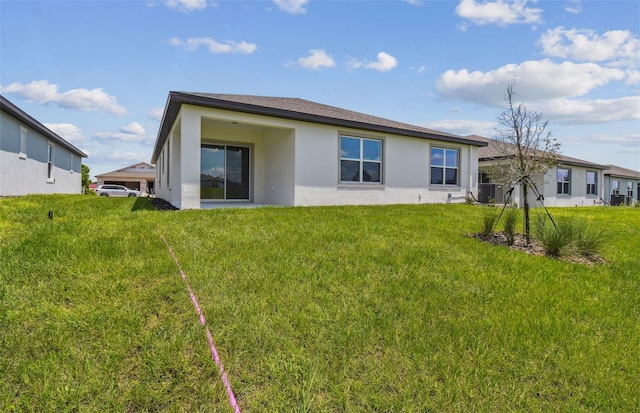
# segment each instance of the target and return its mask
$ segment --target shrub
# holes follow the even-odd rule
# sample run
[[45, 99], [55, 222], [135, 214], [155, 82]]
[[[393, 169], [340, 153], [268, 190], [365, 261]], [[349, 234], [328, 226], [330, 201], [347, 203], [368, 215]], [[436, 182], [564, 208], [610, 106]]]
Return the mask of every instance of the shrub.
[[492, 207], [488, 207], [484, 209], [483, 216], [483, 225], [482, 236], [488, 236], [493, 233], [493, 231], [499, 215], [498, 209]]
[[515, 242], [516, 226], [518, 221], [519, 211], [516, 207], [509, 207], [504, 210], [504, 232], [506, 236], [509, 245], [513, 245]]
[[579, 221], [574, 227], [574, 245], [576, 253], [582, 256], [587, 256], [594, 255], [600, 252], [606, 242], [606, 232], [583, 221]]
[[572, 223], [568, 220], [557, 220], [555, 227], [548, 217], [542, 214], [535, 215], [535, 237], [542, 244], [546, 254], [555, 257], [559, 257], [567, 254], [570, 249], [572, 241]]
[[606, 241], [606, 233], [583, 220], [575, 219], [561, 218], [556, 220], [556, 228], [552, 225], [550, 220], [545, 215], [539, 214], [536, 217], [535, 225], [536, 223], [535, 233], [536, 237], [542, 244], [547, 255], [558, 257], [566, 255], [572, 255], [587, 256], [594, 255], [600, 252]]

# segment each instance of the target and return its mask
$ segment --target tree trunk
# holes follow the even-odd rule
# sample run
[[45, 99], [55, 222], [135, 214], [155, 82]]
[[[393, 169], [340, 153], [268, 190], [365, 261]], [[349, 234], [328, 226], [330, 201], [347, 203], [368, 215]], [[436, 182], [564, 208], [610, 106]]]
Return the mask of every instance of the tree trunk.
[[528, 183], [523, 183], [522, 185], [524, 201], [524, 214], [525, 234], [526, 244], [530, 246], [530, 219], [529, 214], [528, 191]]

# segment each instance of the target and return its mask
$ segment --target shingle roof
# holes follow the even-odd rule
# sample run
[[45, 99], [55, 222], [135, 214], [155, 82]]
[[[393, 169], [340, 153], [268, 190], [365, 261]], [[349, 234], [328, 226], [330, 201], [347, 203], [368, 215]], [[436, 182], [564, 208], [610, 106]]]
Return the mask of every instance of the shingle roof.
[[0, 110], [6, 113], [55, 142], [64, 147], [78, 156], [86, 158], [88, 156], [79, 149], [49, 129], [4, 97], [0, 95]]
[[484, 147], [485, 143], [448, 133], [378, 117], [297, 98], [276, 97], [245, 95], [219, 94], [184, 92], [170, 92], [152, 157], [152, 163], [156, 160], [172, 125], [176, 117], [181, 104], [187, 104], [242, 112], [295, 120], [388, 133], [427, 139], [433, 139]]
[[640, 172], [633, 170], [612, 165], [606, 165], [607, 169], [604, 171], [604, 175], [616, 176], [619, 177], [635, 179], [640, 179]]
[[98, 175], [96, 175], [96, 178], [118, 178], [116, 177], [125, 178], [144, 178], [153, 179], [155, 176], [155, 166], [149, 164], [145, 162], [141, 162], [136, 164], [135, 164], [109, 172]]
[[[479, 148], [478, 153], [479, 161], [483, 161], [508, 157], [497, 148], [493, 143], [497, 141], [493, 139], [484, 137], [477, 135], [471, 135], [466, 138], [476, 140], [488, 143], [488, 146]], [[569, 165], [586, 167], [596, 169], [607, 169], [607, 166], [602, 165], [579, 159], [563, 155], [559, 155], [558, 159], [558, 163], [564, 165]]]

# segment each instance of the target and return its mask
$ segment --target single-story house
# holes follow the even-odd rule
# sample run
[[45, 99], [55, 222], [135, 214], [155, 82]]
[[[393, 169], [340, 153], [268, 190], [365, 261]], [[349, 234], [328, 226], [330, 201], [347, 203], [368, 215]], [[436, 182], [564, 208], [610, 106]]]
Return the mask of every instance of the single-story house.
[[640, 201], [640, 172], [633, 170], [620, 167], [613, 165], [607, 165], [607, 168], [604, 172], [604, 191], [606, 199], [611, 205], [630, 204], [635, 201]]
[[82, 193], [82, 183], [81, 162], [87, 155], [36, 120], [4, 97], [0, 95], [0, 196], [11, 196], [31, 194], [41, 194]]
[[455, 135], [296, 98], [176, 92], [170, 92], [168, 97], [151, 160], [156, 166], [156, 195], [181, 209], [199, 209], [232, 202], [296, 206], [358, 204], [391, 204], [463, 202], [470, 191], [477, 191], [477, 150], [487, 143]]
[[[604, 205], [604, 171], [606, 166], [559, 154], [556, 166], [551, 167], [543, 176], [533, 176], [532, 180], [538, 192], [530, 191], [527, 195], [530, 207], [545, 206], [585, 206]], [[510, 188], [509, 184], [499, 183], [497, 179], [489, 174], [490, 167], [506, 156], [495, 145], [495, 140], [489, 138], [473, 135], [466, 138], [481, 140], [488, 143], [488, 146], [479, 148], [478, 152], [479, 160], [479, 175], [478, 200], [483, 203], [493, 202], [500, 203], [504, 202]], [[520, 186], [516, 184], [510, 202], [522, 207], [524, 203]], [[538, 195], [542, 196], [538, 201]]]
[[97, 185], [110, 184], [127, 186], [127, 188], [141, 191], [142, 194], [151, 194], [154, 192], [155, 174], [155, 167], [145, 162], [141, 162], [136, 164], [110, 172], [104, 174], [96, 175]]

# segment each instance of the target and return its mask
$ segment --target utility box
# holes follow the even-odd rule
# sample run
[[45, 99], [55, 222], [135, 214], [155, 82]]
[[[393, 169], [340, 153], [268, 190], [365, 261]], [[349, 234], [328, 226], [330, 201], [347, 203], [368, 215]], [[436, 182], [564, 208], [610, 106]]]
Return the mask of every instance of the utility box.
[[620, 194], [616, 195], [612, 194], [610, 198], [610, 204], [613, 206], [618, 206], [625, 203], [625, 195]]

